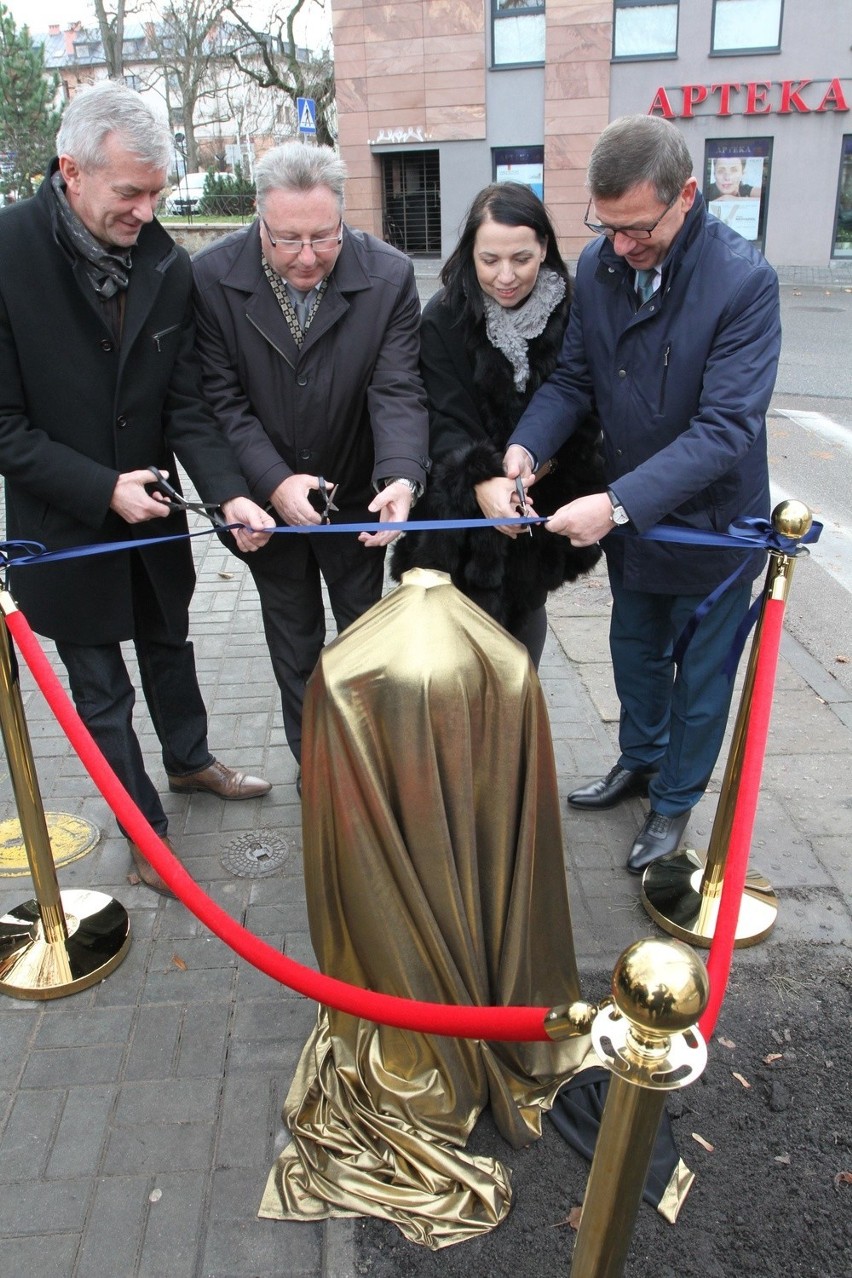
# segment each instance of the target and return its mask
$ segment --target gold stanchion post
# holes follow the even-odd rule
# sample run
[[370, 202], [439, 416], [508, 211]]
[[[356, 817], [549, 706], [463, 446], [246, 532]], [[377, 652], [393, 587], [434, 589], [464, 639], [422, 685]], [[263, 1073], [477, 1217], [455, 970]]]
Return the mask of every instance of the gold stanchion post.
[[[756, 666], [762, 635], [767, 600], [787, 601], [797, 555], [772, 549], [770, 555], [760, 616], [755, 631], [731, 743], [705, 862], [694, 849], [686, 849], [650, 865], [642, 876], [641, 897], [648, 914], [663, 930], [680, 939], [699, 946], [709, 946], [714, 936], [722, 890], [732, 826], [739, 793], [746, 732], [751, 711]], [[778, 900], [767, 878], [753, 870], [748, 870], [736, 930], [735, 944], [738, 948], [754, 945], [766, 937], [776, 922]], [[812, 525], [812, 512], [801, 502], [789, 500], [776, 507], [771, 518], [775, 530], [789, 539], [800, 539]]]
[[81, 890], [60, 892], [18, 682], [13, 664], [11, 645], [4, 617], [17, 608], [11, 596], [3, 589], [0, 596], [0, 723], [36, 897], [0, 917], [0, 992], [19, 998], [46, 1000], [80, 991], [103, 979], [122, 961], [130, 945], [130, 926], [126, 911], [116, 900], [100, 892]]
[[618, 960], [612, 978], [613, 999], [601, 1007], [592, 1026], [593, 1045], [612, 1073], [586, 1192], [570, 1273], [572, 1278], [621, 1278], [636, 1216], [640, 1204], [667, 1092], [690, 1084], [702, 1074], [707, 1058], [706, 1047], [696, 1025], [708, 1001], [709, 985], [705, 967], [689, 947], [675, 940], [647, 938], [629, 947]]

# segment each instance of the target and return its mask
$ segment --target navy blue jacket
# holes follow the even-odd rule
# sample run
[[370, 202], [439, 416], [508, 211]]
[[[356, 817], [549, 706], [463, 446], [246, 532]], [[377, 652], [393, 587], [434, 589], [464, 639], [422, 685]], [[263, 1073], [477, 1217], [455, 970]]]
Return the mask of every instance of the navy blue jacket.
[[[775, 271], [751, 244], [708, 214], [699, 193], [662, 265], [661, 289], [641, 307], [635, 300], [633, 272], [604, 236], [594, 240], [580, 255], [569, 324], [556, 370], [537, 392], [508, 442], [523, 445], [538, 458], [549, 458], [594, 408], [603, 427], [605, 476], [639, 533], [659, 522], [724, 532], [735, 518], [770, 514], [765, 419], [774, 384], [781, 341], [778, 283]], [[626, 588], [661, 593], [705, 593], [721, 581], [742, 561], [743, 552], [656, 543], [612, 534], [602, 543], [612, 566], [622, 569]], [[763, 555], [751, 554], [747, 572], [752, 578], [761, 570]]]

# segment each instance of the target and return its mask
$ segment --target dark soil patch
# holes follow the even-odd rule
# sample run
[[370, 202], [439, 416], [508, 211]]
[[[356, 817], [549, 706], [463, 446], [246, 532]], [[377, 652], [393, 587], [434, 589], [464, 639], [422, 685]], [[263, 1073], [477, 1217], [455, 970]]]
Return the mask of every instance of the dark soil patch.
[[[835, 1183], [839, 1173], [852, 1173], [852, 1039], [850, 1020], [852, 973], [848, 952], [806, 946], [798, 951], [775, 949], [765, 961], [736, 963], [703, 1076], [690, 1087], [670, 1094], [667, 1102], [681, 1156], [697, 1177], [674, 1227], [645, 1203], [640, 1208], [625, 1273], [628, 1278], [844, 1278], [852, 1276], [852, 1183]], [[563, 1221], [584, 1194], [589, 1167], [547, 1120], [542, 1140], [521, 1152], [506, 1147], [486, 1112], [467, 1146], [473, 1152], [495, 1154], [513, 1170], [514, 1204], [507, 1221], [486, 1236], [434, 1253], [406, 1241], [395, 1227], [383, 1221], [355, 1221], [357, 1273], [372, 1278], [528, 1278], [568, 1278], [576, 1234]], [[589, 994], [607, 989], [608, 973], [583, 978]], [[692, 1138], [695, 1132], [715, 1147], [710, 1153]]]

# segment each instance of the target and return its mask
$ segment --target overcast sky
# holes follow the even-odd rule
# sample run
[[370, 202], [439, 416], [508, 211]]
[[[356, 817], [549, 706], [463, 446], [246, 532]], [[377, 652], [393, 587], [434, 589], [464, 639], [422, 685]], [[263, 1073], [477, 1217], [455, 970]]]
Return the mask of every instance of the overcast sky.
[[[94, 10], [89, 0], [2, 0], [12, 13], [18, 26], [27, 25], [32, 33], [46, 32], [50, 24], [59, 24], [63, 29], [78, 19], [86, 25], [95, 25]], [[327, 30], [329, 22], [324, 11], [314, 3], [305, 7], [313, 11], [306, 19], [301, 13], [302, 26], [297, 24], [296, 35], [298, 40], [306, 40], [307, 34], [311, 35], [310, 43], [317, 45], [323, 43], [323, 32]], [[271, 11], [286, 12], [286, 3], [273, 4], [273, 0], [255, 0], [247, 6], [263, 23], [263, 17]], [[140, 2], [135, 6], [139, 12], [127, 16], [128, 21], [134, 20], [153, 7]]]

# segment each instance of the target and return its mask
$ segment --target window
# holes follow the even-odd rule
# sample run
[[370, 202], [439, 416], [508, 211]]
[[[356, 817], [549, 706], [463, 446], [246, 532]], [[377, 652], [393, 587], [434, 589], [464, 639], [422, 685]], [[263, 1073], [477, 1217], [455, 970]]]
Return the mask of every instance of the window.
[[837, 209], [832, 257], [852, 258], [852, 135], [846, 135], [843, 139]]
[[767, 139], [731, 139], [707, 141], [705, 147], [704, 185], [703, 192], [710, 213], [731, 227], [762, 250], [764, 246], [772, 140]]
[[383, 198], [383, 235], [385, 240], [408, 254], [438, 255], [441, 251], [441, 217], [440, 156], [436, 149], [411, 152], [403, 151], [381, 155]]
[[783, 0], [714, 0], [712, 42], [711, 53], [766, 52], [779, 51], [780, 47]]
[[543, 201], [543, 173], [544, 149], [541, 145], [522, 148], [493, 148], [492, 153], [493, 178], [494, 182], [511, 181], [521, 183], [530, 187], [539, 198]]
[[677, 47], [679, 4], [664, 0], [615, 0], [615, 8], [613, 30], [613, 59], [676, 57]]
[[543, 63], [545, 58], [545, 0], [492, 0], [492, 66], [513, 66]]

